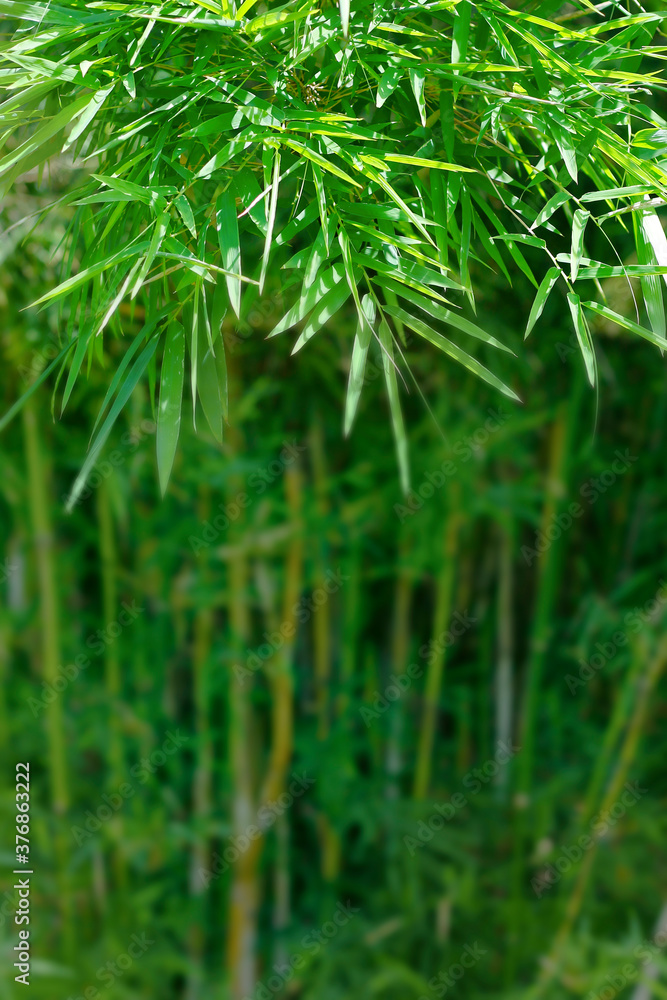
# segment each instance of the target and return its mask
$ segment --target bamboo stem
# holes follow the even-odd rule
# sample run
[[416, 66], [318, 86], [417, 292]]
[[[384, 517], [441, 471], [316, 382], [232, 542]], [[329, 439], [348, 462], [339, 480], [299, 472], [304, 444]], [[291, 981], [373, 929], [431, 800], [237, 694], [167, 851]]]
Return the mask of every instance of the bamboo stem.
[[[23, 429], [27, 462], [29, 503], [38, 575], [42, 674], [44, 681], [53, 687], [59, 672], [61, 653], [54, 542], [49, 505], [50, 492], [37, 424], [34, 399], [30, 399], [23, 408]], [[69, 789], [62, 698], [59, 694], [46, 706], [45, 715], [48, 748], [47, 761], [52, 806], [56, 825], [54, 841], [65, 953], [69, 958], [73, 953], [72, 900], [67, 869], [68, 865], [69, 847], [63, 821], [69, 807]]]
[[[653, 658], [644, 672], [638, 678], [636, 704], [626, 732], [615, 769], [600, 807], [600, 815], [607, 814], [617, 802], [627, 778], [628, 771], [636, 755], [638, 745], [650, 707], [651, 695], [661, 675], [667, 666], [667, 637], [663, 637]], [[588, 851], [582, 863], [572, 894], [568, 900], [563, 921], [556, 935], [548, 958], [543, 967], [543, 972], [532, 992], [533, 997], [541, 996], [557, 974], [562, 953], [581, 909], [599, 845], [599, 838], [594, 837], [592, 846]], [[638, 652], [641, 657], [642, 647], [638, 643]]]
[[[203, 883], [197, 876], [199, 869], [208, 869], [210, 861], [210, 845], [208, 828], [212, 807], [213, 765], [213, 744], [209, 716], [210, 662], [213, 627], [213, 612], [211, 607], [199, 607], [195, 615], [192, 660], [195, 731], [197, 739], [195, 751], [196, 758], [193, 785], [192, 813], [196, 829], [196, 836], [191, 855], [190, 893], [195, 899], [195, 919], [190, 929], [189, 950], [193, 970], [189, 977], [186, 992], [187, 1000], [198, 1000], [203, 982], [203, 971], [202, 966], [206, 939], [203, 900]], [[206, 487], [201, 487], [198, 500], [198, 515], [200, 522], [206, 521], [210, 514], [210, 490]], [[204, 584], [208, 579], [206, 553], [201, 554], [200, 578]]]
[[[103, 479], [97, 491], [97, 509], [99, 529], [100, 559], [102, 589], [103, 619], [106, 628], [115, 619], [117, 612], [117, 556], [112, 515], [107, 481]], [[105, 691], [107, 700], [109, 737], [108, 779], [114, 789], [122, 782], [124, 771], [122, 737], [120, 723], [119, 702], [122, 685], [118, 639], [105, 645]], [[126, 883], [126, 868], [121, 849], [117, 844], [113, 857], [114, 870], [118, 886], [123, 887]], [[119, 815], [113, 819], [118, 842], [122, 843], [123, 818]]]
[[[498, 611], [498, 643], [495, 682], [495, 729], [496, 743], [511, 744], [513, 723], [512, 716], [514, 693], [513, 663], [514, 653], [513, 604], [513, 558], [514, 542], [512, 526], [509, 524], [501, 528], [499, 551]], [[495, 782], [504, 797], [509, 777], [507, 768], [500, 768]]]
[[433, 649], [427, 669], [422, 720], [420, 729], [413, 789], [413, 796], [416, 800], [425, 798], [430, 786], [433, 748], [445, 667], [446, 645], [441, 639], [452, 611], [457, 539], [460, 526], [460, 516], [458, 508], [458, 491], [452, 490], [452, 503], [444, 535], [444, 548], [436, 590], [436, 601], [433, 625]]

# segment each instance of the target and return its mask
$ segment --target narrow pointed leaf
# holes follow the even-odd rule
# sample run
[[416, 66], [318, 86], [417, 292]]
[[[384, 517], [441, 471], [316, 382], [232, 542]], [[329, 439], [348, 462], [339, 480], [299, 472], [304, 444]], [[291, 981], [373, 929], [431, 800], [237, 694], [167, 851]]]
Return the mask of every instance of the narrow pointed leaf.
[[108, 415], [102, 424], [98, 433], [90, 448], [81, 470], [75, 480], [66, 504], [66, 510], [70, 514], [78, 499], [105, 443], [119, 415], [146, 369], [157, 347], [158, 338], [152, 338], [134, 363], [121, 387], [119, 392], [111, 407]]
[[520, 401], [519, 396], [479, 362], [426, 324], [411, 315], [404, 310], [387, 307], [386, 312], [394, 318], [398, 319], [415, 332], [466, 367], [475, 374], [510, 398]]
[[364, 295], [362, 302], [362, 308], [366, 322], [358, 321], [351, 359], [345, 409], [344, 428], [345, 437], [349, 435], [352, 427], [363, 385], [364, 375], [368, 351], [372, 336], [372, 328], [375, 322], [376, 314], [375, 304], [369, 295]]
[[571, 257], [570, 261], [571, 271], [571, 281], [575, 282], [577, 278], [580, 263], [583, 254], [584, 240], [586, 225], [591, 213], [584, 209], [577, 209], [574, 214], [572, 227], [571, 246]]
[[546, 274], [539, 287], [530, 312], [524, 336], [524, 340], [528, 337], [542, 313], [547, 300], [557, 280], [561, 273], [560, 269], [556, 267], [552, 267]]
[[568, 293], [567, 298], [575, 330], [582, 354], [588, 378], [592, 387], [596, 384], [596, 362], [593, 344], [588, 326], [583, 313], [579, 296], [575, 293]]
[[185, 361], [185, 335], [182, 325], [174, 321], [167, 330], [160, 382], [160, 391], [156, 440], [158, 472], [161, 494], [165, 494], [173, 464], [180, 430]]
[[407, 440], [398, 389], [392, 334], [384, 318], [380, 323], [379, 330], [379, 338], [381, 346], [386, 388], [389, 401], [392, 424], [395, 439], [401, 484], [404, 493], [408, 493], [410, 486], [410, 478]]
[[241, 289], [242, 285], [241, 279], [233, 276], [241, 273], [241, 257], [238, 224], [235, 201], [232, 192], [228, 189], [219, 196], [216, 206], [216, 225], [223, 269], [231, 274], [226, 275], [226, 282], [231, 306], [237, 317], [240, 317]]

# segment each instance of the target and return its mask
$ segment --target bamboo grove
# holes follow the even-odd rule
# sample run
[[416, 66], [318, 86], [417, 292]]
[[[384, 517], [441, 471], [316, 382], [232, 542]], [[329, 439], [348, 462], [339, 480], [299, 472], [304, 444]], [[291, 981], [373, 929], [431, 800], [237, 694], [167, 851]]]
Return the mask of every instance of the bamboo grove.
[[[38, 999], [159, 997], [192, 1000], [269, 1000], [273, 997], [426, 1000], [440, 996], [608, 1000], [625, 990], [642, 1000], [664, 993], [665, 613], [667, 582], [664, 554], [665, 234], [664, 14], [656, 4], [332, 3], [26, 3], [1, 1], [2, 348], [0, 642], [2, 760], [34, 760], [33, 848], [39, 873], [32, 990]], [[0, 950], [11, 967], [10, 878], [3, 868]], [[6, 785], [1, 802], [11, 829], [13, 800]]]

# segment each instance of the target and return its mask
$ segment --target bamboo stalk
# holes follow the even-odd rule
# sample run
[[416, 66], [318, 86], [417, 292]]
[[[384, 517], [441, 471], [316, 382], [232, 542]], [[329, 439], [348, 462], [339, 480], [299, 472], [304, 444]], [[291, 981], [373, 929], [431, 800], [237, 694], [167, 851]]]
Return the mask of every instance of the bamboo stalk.
[[433, 640], [436, 644], [428, 665], [424, 694], [424, 704], [419, 736], [413, 788], [413, 796], [416, 800], [425, 798], [430, 787], [432, 758], [437, 717], [440, 701], [447, 648], [440, 638], [446, 630], [446, 626], [452, 612], [452, 608], [457, 540], [460, 527], [460, 513], [458, 507], [459, 490], [452, 489], [452, 501], [445, 530], [442, 560], [436, 586], [436, 602], [433, 623]]
[[[498, 606], [497, 626], [498, 630], [498, 642], [495, 681], [495, 731], [496, 743], [511, 744], [513, 722], [512, 715], [514, 695], [513, 661], [514, 656], [513, 599], [513, 561], [514, 541], [512, 523], [501, 526], [499, 551]], [[505, 796], [509, 776], [507, 767], [499, 770], [496, 780], [501, 796]]]
[[[97, 509], [99, 529], [100, 561], [102, 589], [103, 619], [106, 628], [115, 619], [117, 612], [117, 556], [107, 479], [103, 480], [97, 491]], [[107, 703], [109, 740], [108, 779], [112, 787], [117, 788], [123, 781], [124, 770], [122, 736], [120, 721], [119, 702], [121, 691], [121, 671], [118, 639], [105, 645], [105, 691]], [[119, 843], [113, 853], [114, 871], [119, 888], [126, 885], [126, 867], [121, 849], [123, 824], [122, 817], [118, 814], [114, 819], [115, 830]]]
[[341, 647], [340, 688], [340, 694], [337, 700], [337, 716], [342, 717], [349, 710], [356, 666], [359, 658], [358, 649], [361, 620], [361, 588], [362, 572], [361, 549], [359, 542], [355, 542], [348, 564], [347, 574], [350, 578], [346, 586], [343, 603], [344, 607], [343, 633]]
[[[331, 650], [331, 619], [330, 604], [327, 600], [313, 617], [314, 667], [318, 726], [317, 731], [318, 739], [323, 740], [328, 736], [330, 724]], [[325, 584], [326, 543], [325, 524], [328, 513], [328, 505], [326, 495], [326, 467], [324, 451], [324, 438], [321, 420], [316, 416], [313, 421], [309, 437], [316, 507], [321, 526], [316, 544], [314, 586], [321, 587]]]
[[[410, 637], [410, 615], [414, 582], [412, 568], [409, 563], [410, 546], [405, 531], [399, 541], [398, 564], [395, 584], [392, 637], [390, 663], [392, 672], [397, 675], [405, 673], [409, 653]], [[386, 793], [387, 799], [396, 799], [400, 796], [399, 777], [402, 767], [402, 736], [404, 712], [398, 702], [389, 713], [387, 740], [385, 751], [385, 766], [387, 779]]]
[[[650, 698], [660, 677], [667, 666], [667, 637], [662, 637], [655, 653], [646, 670], [638, 677], [636, 702], [617, 761], [615, 769], [600, 807], [600, 814], [608, 813], [617, 801], [626, 781], [629, 769], [634, 760], [650, 707]], [[585, 895], [598, 849], [599, 839], [594, 837], [592, 846], [587, 852], [579, 870], [573, 891], [568, 900], [563, 920], [555, 937], [548, 957], [543, 966], [543, 971], [534, 989], [530, 993], [532, 997], [541, 996], [557, 974], [562, 953], [582, 907]], [[643, 643], [636, 646], [638, 658], [643, 656]]]
[[[28, 494], [38, 576], [39, 610], [41, 625], [41, 670], [44, 681], [52, 687], [58, 676], [61, 658], [59, 616], [56, 583], [56, 568], [53, 532], [49, 506], [50, 489], [38, 430], [34, 399], [30, 399], [23, 408], [23, 428], [28, 474]], [[72, 901], [68, 873], [69, 844], [64, 825], [65, 816], [69, 807], [69, 789], [62, 698], [60, 694], [47, 705], [45, 712], [48, 752], [46, 761], [56, 830], [54, 840], [64, 951], [68, 958], [74, 953], [74, 938], [72, 922]]]
[[[190, 895], [194, 897], [195, 917], [190, 929], [189, 948], [192, 971], [189, 976], [186, 991], [187, 1000], [197, 1000], [203, 984], [203, 961], [206, 940], [203, 899], [204, 886], [197, 874], [200, 869], [208, 869], [210, 862], [210, 846], [208, 826], [212, 809], [213, 771], [213, 743], [209, 714], [210, 662], [213, 627], [213, 612], [211, 607], [199, 607], [195, 613], [192, 658], [192, 669], [194, 716], [196, 738], [192, 809], [196, 833], [191, 855]], [[200, 522], [205, 522], [210, 515], [211, 504], [209, 487], [200, 488], [197, 511]], [[206, 552], [202, 552], [199, 573], [202, 584], [208, 580]]]
[[[555, 542], [539, 555], [537, 590], [519, 726], [520, 751], [516, 764], [516, 787], [510, 909], [508, 925], [510, 942], [505, 981], [507, 985], [514, 982], [518, 958], [519, 930], [523, 912], [522, 891], [529, 824], [526, 811], [530, 804], [534, 767], [534, 750], [540, 689], [558, 590], [563, 546]], [[553, 522], [567, 493], [571, 456], [583, 388], [583, 376], [578, 370], [571, 397], [560, 405], [552, 431], [549, 462], [542, 519], [542, 535], [548, 537], [548, 528]]]
[[272, 802], [281, 794], [292, 753], [293, 741], [293, 681], [291, 663], [297, 624], [295, 609], [301, 592], [303, 565], [303, 542], [301, 522], [302, 494], [302, 481], [300, 471], [296, 465], [287, 468], [284, 476], [288, 507], [294, 531], [288, 550], [285, 572], [283, 622], [290, 637], [286, 639], [273, 661], [270, 680], [272, 693], [272, 746], [261, 796], [262, 802]]
[[[239, 1000], [252, 994], [257, 981], [257, 923], [259, 892], [256, 851], [242, 851], [234, 866], [228, 906], [226, 956], [230, 979], [230, 1000]], [[254, 819], [254, 781], [252, 759], [250, 752], [252, 707], [249, 698], [249, 687], [234, 670], [230, 668], [228, 696], [229, 732], [228, 738], [229, 762], [232, 790], [232, 828], [236, 836], [242, 836]], [[228, 562], [229, 645], [236, 663], [242, 663], [250, 638], [250, 618], [248, 602], [249, 566], [243, 545], [233, 546]], [[242, 453], [244, 443], [240, 428], [232, 426], [227, 434], [232, 455]], [[231, 352], [227, 352], [230, 403], [238, 393]], [[229, 478], [229, 494], [232, 498], [243, 491], [244, 482], [240, 474]], [[234, 526], [233, 537], [239, 539], [244, 520], [242, 515]]]

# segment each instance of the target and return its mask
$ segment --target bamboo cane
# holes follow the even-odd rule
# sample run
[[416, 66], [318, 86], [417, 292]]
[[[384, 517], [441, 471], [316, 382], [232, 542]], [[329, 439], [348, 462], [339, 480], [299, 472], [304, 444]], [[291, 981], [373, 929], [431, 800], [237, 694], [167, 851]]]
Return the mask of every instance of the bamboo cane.
[[[27, 462], [29, 503], [38, 577], [39, 609], [41, 624], [41, 670], [44, 681], [53, 687], [59, 673], [61, 654], [59, 616], [56, 583], [56, 567], [53, 532], [49, 505], [50, 489], [38, 430], [34, 399], [30, 399], [23, 408], [23, 429]], [[46, 706], [45, 713], [48, 750], [47, 767], [56, 831], [54, 839], [64, 951], [68, 958], [73, 954], [74, 940], [72, 921], [72, 900], [68, 872], [69, 846], [64, 821], [69, 805], [69, 787], [62, 696], [58, 695]]]
[[451, 504], [443, 538], [444, 542], [442, 558], [436, 586], [436, 602], [433, 623], [433, 649], [428, 667], [424, 692], [424, 704], [418, 746], [413, 788], [413, 798], [418, 799], [426, 798], [430, 785], [433, 748], [445, 666], [446, 645], [441, 639], [451, 614], [452, 608], [457, 540], [460, 527], [460, 515], [458, 507], [459, 490], [453, 487]]
[[[97, 511], [99, 527], [100, 560], [102, 591], [103, 619], [106, 628], [117, 616], [117, 555], [107, 479], [103, 480], [97, 491]], [[108, 761], [108, 780], [112, 788], [117, 788], [123, 781], [124, 770], [122, 736], [120, 721], [119, 702], [121, 691], [121, 672], [118, 640], [114, 640], [105, 646], [105, 689], [108, 712], [109, 752]], [[114, 819], [115, 830], [119, 843], [113, 853], [113, 865], [118, 887], [126, 886], [126, 868], [122, 851], [123, 825], [122, 818], [119, 814]]]

